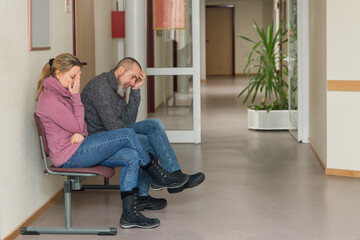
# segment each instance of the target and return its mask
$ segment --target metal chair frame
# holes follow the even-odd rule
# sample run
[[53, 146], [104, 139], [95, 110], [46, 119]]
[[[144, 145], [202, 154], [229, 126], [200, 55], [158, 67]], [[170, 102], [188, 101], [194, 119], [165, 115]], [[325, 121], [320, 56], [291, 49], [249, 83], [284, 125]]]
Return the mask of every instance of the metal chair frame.
[[[99, 166], [88, 169], [95, 169], [94, 173], [90, 171], [88, 173], [82, 172], [75, 172], [82, 169], [74, 168], [69, 171], [55, 171], [58, 169], [54, 167], [49, 167], [47, 160], [48, 155], [45, 150], [44, 143], [46, 140], [46, 138], [40, 121], [35, 112], [34, 117], [37, 123], [41, 152], [45, 168], [45, 173], [54, 175], [67, 176], [67, 178], [64, 183], [64, 190], [65, 212], [65, 227], [21, 227], [20, 233], [24, 235], [53, 234], [86, 234], [109, 235], [117, 235], [117, 228], [113, 227], [72, 227], [71, 204], [71, 190], [94, 189], [115, 189], [119, 190], [119, 185], [109, 185], [109, 177], [114, 176], [114, 171], [111, 176], [104, 176], [104, 185], [82, 185], [82, 180], [86, 177], [94, 177], [102, 175], [96, 171]], [[100, 168], [104, 169], [111, 169], [107, 167], [100, 167]], [[60, 168], [57, 170], [61, 170]]]

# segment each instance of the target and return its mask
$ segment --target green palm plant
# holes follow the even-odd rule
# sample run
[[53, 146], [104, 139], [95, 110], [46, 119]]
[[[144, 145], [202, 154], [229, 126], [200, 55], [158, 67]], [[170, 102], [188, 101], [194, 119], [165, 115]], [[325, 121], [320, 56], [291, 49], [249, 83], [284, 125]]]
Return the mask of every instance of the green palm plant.
[[[253, 104], [256, 98], [259, 93], [264, 93], [264, 97], [260, 105], [250, 105], [249, 107], [258, 110], [283, 110], [288, 109], [288, 85], [282, 74], [287, 74], [287, 66], [279, 63], [285, 58], [285, 52], [279, 49], [281, 44], [287, 42], [287, 39], [284, 39], [288, 31], [284, 29], [283, 20], [275, 33], [273, 22], [268, 25], [267, 34], [265, 33], [264, 29], [259, 27], [255, 20], [253, 26], [257, 33], [259, 40], [255, 41], [244, 36], [237, 36], [253, 44], [248, 57], [247, 63], [244, 69], [244, 73], [246, 73], [249, 78], [249, 82], [245, 89], [240, 92], [238, 96], [246, 95], [244, 99], [243, 104], [251, 97], [250, 103]], [[252, 69], [255, 69], [256, 73], [255, 75], [250, 74]], [[267, 103], [271, 99], [275, 100], [271, 103]]]

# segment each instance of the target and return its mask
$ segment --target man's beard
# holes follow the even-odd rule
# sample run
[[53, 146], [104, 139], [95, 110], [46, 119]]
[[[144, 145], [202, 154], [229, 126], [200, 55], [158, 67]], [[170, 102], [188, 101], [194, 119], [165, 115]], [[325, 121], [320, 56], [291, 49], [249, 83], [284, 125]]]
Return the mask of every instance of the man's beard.
[[127, 90], [128, 89], [120, 85], [118, 85], [118, 88], [117, 93], [122, 97], [124, 97]]

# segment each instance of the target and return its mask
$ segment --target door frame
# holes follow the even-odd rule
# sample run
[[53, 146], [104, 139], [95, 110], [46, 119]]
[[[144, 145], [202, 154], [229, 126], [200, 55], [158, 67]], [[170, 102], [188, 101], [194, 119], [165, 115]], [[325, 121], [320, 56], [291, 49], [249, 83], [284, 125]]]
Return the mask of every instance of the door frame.
[[72, 28], [73, 36], [73, 55], [76, 56], [76, 17], [75, 12], [76, 10], [75, 5], [75, 1], [77, 0], [73, 0], [72, 3], [72, 24], [73, 30]]
[[200, 79], [200, 2], [197, 0], [192, 0], [192, 35], [193, 39], [192, 40], [193, 66], [184, 68], [179, 67], [173, 68], [160, 68], [148, 67], [146, 70], [147, 76], [157, 76], [166, 75], [170, 76], [179, 75], [191, 75], [193, 78], [193, 130], [184, 130], [174, 131], [176, 130], [166, 131], [166, 132], [170, 142], [175, 143], [201, 143], [201, 102]]
[[309, 0], [303, 0], [297, 2], [298, 32], [298, 131], [297, 138], [298, 142], [309, 143]]
[[[72, 29], [73, 37], [72, 35], [73, 43], [73, 55], [79, 58], [82, 63], [83, 67], [87, 67], [83, 71], [83, 76], [81, 82], [81, 90], [92, 78], [96, 76], [96, 68], [95, 45], [95, 12], [92, 13], [92, 18], [93, 22], [89, 24], [92, 25], [93, 29], [89, 30], [94, 33], [91, 36], [91, 40], [88, 36], [86, 39], [94, 45], [90, 44], [85, 45], [78, 42], [79, 39], [84, 40], [83, 35], [84, 31], [80, 31], [84, 29], [84, 24], [80, 25], [79, 26], [79, 22], [83, 22], [78, 18], [80, 12], [83, 13], [83, 11], [81, 11], [76, 7], [79, 2], [80, 5], [81, 1], [79, 0], [72, 0]], [[95, 5], [93, 1], [87, 1], [89, 2], [83, 1], [92, 6], [92, 11], [95, 11]], [[92, 57], [86, 56], [88, 57], [81, 56], [84, 52], [91, 53]], [[83, 82], [83, 78], [87, 76], [85, 71], [91, 75], [86, 78], [87, 82]], [[90, 31], [87, 29], [87, 34]], [[87, 26], [89, 26], [88, 21], [87, 22]], [[86, 46], [86, 49], [83, 47]]]
[[[206, 8], [231, 8], [232, 12], [232, 51], [232, 76], [235, 76], [235, 38], [234, 40], [235, 32], [235, 5], [231, 5], [232, 4], [228, 5], [206, 5], [205, 7], [205, 11], [206, 13]], [[207, 23], [205, 22], [205, 29]], [[208, 41], [206, 39], [204, 40]], [[206, 17], [205, 20], [206, 21]], [[206, 34], [205, 37], [206, 38]], [[206, 62], [206, 59], [205, 60]]]
[[[298, 117], [297, 125], [295, 130], [289, 130], [289, 131], [299, 143], [309, 143], [309, 26], [308, 28], [309, 20], [309, 0], [297, 0], [297, 18], [298, 52], [298, 103]], [[288, 12], [289, 0], [285, 0], [286, 4], [286, 10]], [[291, 122], [290, 115], [288, 120]]]

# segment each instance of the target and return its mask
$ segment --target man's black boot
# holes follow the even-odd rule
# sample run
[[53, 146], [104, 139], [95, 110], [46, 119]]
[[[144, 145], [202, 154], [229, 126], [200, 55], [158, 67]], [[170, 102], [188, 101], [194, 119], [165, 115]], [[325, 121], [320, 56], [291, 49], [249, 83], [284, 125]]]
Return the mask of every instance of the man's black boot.
[[155, 218], [149, 218], [145, 217], [142, 213], [139, 212], [138, 205], [138, 190], [136, 187], [133, 191], [129, 192], [121, 192], [122, 204], [123, 211], [120, 220], [120, 226], [123, 228], [154, 228], [160, 225], [160, 220]]
[[138, 207], [139, 211], [142, 211], [146, 209], [153, 210], [159, 210], [164, 208], [167, 206], [167, 202], [166, 199], [162, 198], [156, 199], [158, 198], [154, 198], [149, 195], [147, 196], [139, 196], [138, 203]]
[[170, 173], [166, 171], [160, 166], [158, 162], [153, 159], [151, 159], [148, 165], [142, 166], [141, 167], [152, 179], [152, 183], [155, 187], [159, 187], [174, 188], [180, 187], [185, 184], [188, 180], [189, 176], [185, 174], [178, 174]]
[[[181, 192], [185, 189], [188, 188], [192, 188], [199, 185], [200, 184], [205, 180], [205, 175], [201, 172], [199, 172], [195, 174], [189, 176], [189, 179], [187, 183], [180, 187], [176, 188], [168, 189], [168, 192], [172, 194]], [[180, 171], [181, 173], [181, 170], [177, 170]]]
[[161, 187], [158, 187], [154, 185], [151, 183], [151, 185], [150, 185], [152, 189], [152, 190], [157, 191], [161, 191], [165, 188]]

